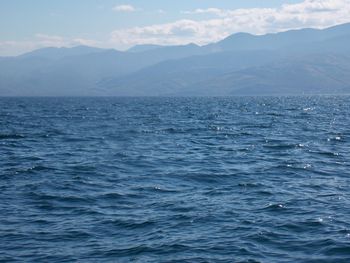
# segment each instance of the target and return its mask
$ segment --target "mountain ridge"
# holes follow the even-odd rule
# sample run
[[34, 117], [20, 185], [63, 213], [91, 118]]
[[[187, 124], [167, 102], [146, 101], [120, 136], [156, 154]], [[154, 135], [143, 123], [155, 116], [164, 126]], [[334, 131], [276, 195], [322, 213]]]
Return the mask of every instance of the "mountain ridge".
[[[253, 35], [246, 33], [237, 33], [217, 42], [202, 46], [192, 44], [176, 46], [143, 45], [134, 47], [126, 51], [80, 46], [69, 48], [46, 48], [37, 50], [15, 57], [0, 57], [0, 96], [115, 96], [180, 96], [208, 94], [213, 95], [238, 95], [248, 93], [252, 95], [267, 95], [279, 89], [281, 94], [307, 93], [308, 88], [313, 93], [323, 93], [327, 90], [322, 83], [339, 88], [330, 91], [349, 93], [348, 80], [346, 74], [350, 73], [350, 68], [342, 57], [350, 57], [350, 23], [323, 29], [303, 29], [263, 35]], [[332, 55], [335, 63], [328, 63]], [[317, 67], [310, 62], [320, 63]], [[318, 76], [316, 68], [322, 72]], [[333, 77], [326, 79], [328, 73]], [[325, 58], [318, 60], [316, 56]], [[319, 83], [316, 79], [323, 80]], [[294, 87], [289, 83], [295, 83]]]

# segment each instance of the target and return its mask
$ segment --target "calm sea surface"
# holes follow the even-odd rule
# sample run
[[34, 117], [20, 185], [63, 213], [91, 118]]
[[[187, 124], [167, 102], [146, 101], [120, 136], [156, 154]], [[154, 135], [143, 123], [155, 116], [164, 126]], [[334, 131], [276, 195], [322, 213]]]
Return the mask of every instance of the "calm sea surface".
[[350, 97], [273, 97], [253, 98], [0, 98], [0, 262], [6, 262], [350, 262]]

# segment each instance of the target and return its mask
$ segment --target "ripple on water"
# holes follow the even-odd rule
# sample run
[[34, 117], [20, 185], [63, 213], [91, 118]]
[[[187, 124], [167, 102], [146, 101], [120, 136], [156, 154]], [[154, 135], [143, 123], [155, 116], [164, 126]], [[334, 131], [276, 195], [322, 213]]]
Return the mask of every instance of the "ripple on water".
[[175, 98], [0, 98], [0, 237], [0, 261], [9, 262], [238, 262], [350, 262], [350, 209], [350, 175], [350, 145], [348, 128], [350, 124], [350, 97], [310, 97]]
[[24, 139], [25, 137], [24, 135], [18, 134], [0, 134], [0, 140], [13, 140]]

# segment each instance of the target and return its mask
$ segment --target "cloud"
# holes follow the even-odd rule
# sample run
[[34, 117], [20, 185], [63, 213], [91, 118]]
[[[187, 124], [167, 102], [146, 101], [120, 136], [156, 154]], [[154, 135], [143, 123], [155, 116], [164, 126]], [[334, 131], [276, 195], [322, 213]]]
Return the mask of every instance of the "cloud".
[[136, 11], [136, 7], [135, 9], [132, 5], [118, 5], [114, 7], [113, 6], [113, 10], [117, 12], [134, 12]]
[[70, 39], [68, 46], [82, 45], [87, 46], [93, 47], [94, 46], [96, 47], [100, 45], [102, 43], [99, 41], [89, 39], [81, 38], [75, 38], [71, 40]]
[[128, 46], [138, 44], [145, 44], [150, 43], [167, 45], [174, 44], [183, 44], [191, 42], [204, 43], [208, 41], [208, 39], [218, 39], [218, 36], [214, 35], [216, 27], [221, 25], [222, 21], [218, 20], [203, 21], [199, 22], [185, 19], [170, 23], [150, 26], [142, 27], [133, 27], [133, 28], [117, 30], [111, 33], [111, 42], [117, 45]]
[[306, 13], [329, 12], [336, 11], [345, 7], [344, 5], [349, 4], [349, 1], [339, 0], [309, 0], [301, 3], [290, 5], [284, 5], [282, 6], [282, 10], [289, 13]]
[[[350, 22], [350, 0], [306, 0], [296, 4], [285, 4], [275, 8], [222, 9], [217, 8], [197, 9], [190, 11], [183, 11], [182, 14], [191, 15], [191, 19], [182, 19], [171, 23], [157, 24], [149, 26], [128, 28], [116, 30], [111, 33], [111, 42], [116, 46], [129, 46], [139, 44], [185, 44], [193, 42], [199, 44], [205, 44], [223, 39], [229, 35], [238, 32], [246, 32], [254, 34], [258, 34], [272, 33], [294, 29], [298, 29], [307, 27], [318, 28], [323, 28], [343, 23]], [[196, 15], [207, 14], [213, 15], [210, 19], [202, 20], [196, 20]]]
[[181, 13], [188, 15], [199, 14], [212, 14], [216, 15], [221, 16], [225, 15], [225, 10], [217, 8], [208, 8], [206, 9], [197, 9], [189, 11], [182, 11]]
[[101, 43], [98, 41], [89, 39], [81, 38], [65, 38], [60, 36], [41, 34], [36, 34], [35, 36], [37, 40], [34, 42], [37, 46], [42, 47], [47, 47], [45, 46], [54, 47], [67, 47], [79, 45], [92, 46], [97, 46]]
[[37, 40], [36, 43], [40, 43], [40, 45], [47, 46], [60, 47], [65, 45], [66, 44], [66, 40], [62, 37], [61, 36], [49, 35], [39, 33], [35, 35], [35, 36]]

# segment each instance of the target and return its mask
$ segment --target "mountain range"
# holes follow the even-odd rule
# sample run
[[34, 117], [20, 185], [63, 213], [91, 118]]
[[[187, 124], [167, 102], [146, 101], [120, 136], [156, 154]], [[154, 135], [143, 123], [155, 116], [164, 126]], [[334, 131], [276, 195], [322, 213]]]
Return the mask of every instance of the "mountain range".
[[69, 48], [44, 48], [14, 57], [0, 57], [0, 96], [219, 96], [242, 95], [291, 95], [314, 94], [350, 94], [350, 23], [348, 23], [321, 30], [315, 29], [303, 29], [263, 35], [253, 35], [245, 33], [234, 34], [218, 42], [203, 46], [193, 44], [178, 46], [138, 45], [124, 52], [111, 49], [103, 49], [84, 46]]

